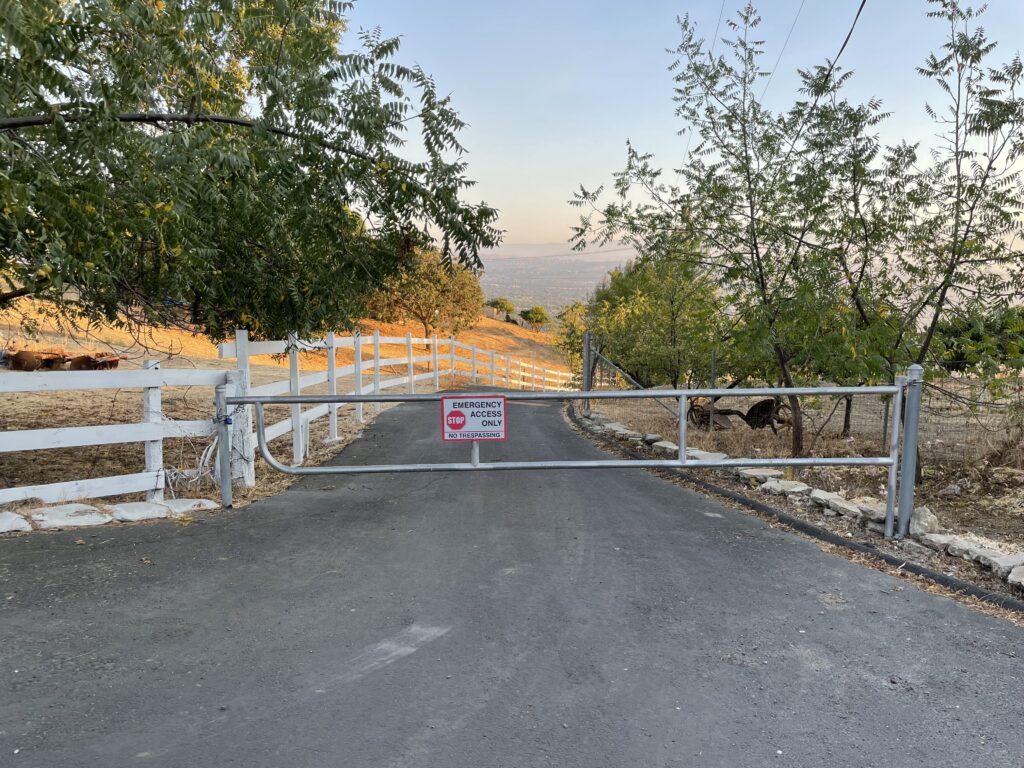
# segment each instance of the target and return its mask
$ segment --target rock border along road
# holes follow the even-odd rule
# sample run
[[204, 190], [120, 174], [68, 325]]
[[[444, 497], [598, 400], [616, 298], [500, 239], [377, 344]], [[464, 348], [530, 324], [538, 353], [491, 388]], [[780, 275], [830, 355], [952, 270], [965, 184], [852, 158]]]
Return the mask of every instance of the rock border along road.
[[[1020, 768], [1024, 747], [1021, 653], [1024, 630], [819, 550], [813, 544], [640, 470], [585, 470], [307, 478], [279, 496], [184, 527], [168, 522], [0, 540], [0, 764], [14, 766], [343, 766], [347, 768], [533, 766], [923, 766], [980, 764]], [[469, 446], [440, 442], [438, 404], [414, 404], [388, 410], [336, 460], [347, 463], [465, 461]], [[557, 403], [510, 403], [509, 441], [481, 446], [482, 460], [599, 457], [601, 452], [566, 426]]]

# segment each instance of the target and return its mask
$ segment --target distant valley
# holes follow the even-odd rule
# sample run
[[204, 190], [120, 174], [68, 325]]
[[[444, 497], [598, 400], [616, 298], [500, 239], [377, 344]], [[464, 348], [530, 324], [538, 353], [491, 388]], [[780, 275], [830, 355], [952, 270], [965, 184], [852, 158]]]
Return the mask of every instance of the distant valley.
[[505, 246], [483, 255], [484, 271], [480, 281], [487, 299], [503, 296], [522, 307], [539, 303], [553, 313], [574, 301], [587, 299], [609, 271], [632, 257], [632, 249], [620, 247], [574, 253], [564, 244], [554, 244]]

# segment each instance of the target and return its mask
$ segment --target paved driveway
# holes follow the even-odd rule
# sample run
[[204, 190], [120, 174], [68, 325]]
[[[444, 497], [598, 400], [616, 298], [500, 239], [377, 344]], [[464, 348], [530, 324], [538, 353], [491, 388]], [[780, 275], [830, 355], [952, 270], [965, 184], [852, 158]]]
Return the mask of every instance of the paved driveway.
[[[186, 527], [171, 523], [32, 536], [0, 542], [0, 766], [358, 767], [701, 766], [1008, 766], [1024, 765], [1024, 631], [818, 550], [814, 545], [640, 470], [335, 477], [303, 481], [278, 497]], [[407, 405], [384, 413], [339, 462], [465, 460], [467, 447], [440, 445], [436, 405]], [[510, 404], [510, 442], [482, 447], [483, 458], [598, 457], [599, 451], [566, 427], [555, 404]]]

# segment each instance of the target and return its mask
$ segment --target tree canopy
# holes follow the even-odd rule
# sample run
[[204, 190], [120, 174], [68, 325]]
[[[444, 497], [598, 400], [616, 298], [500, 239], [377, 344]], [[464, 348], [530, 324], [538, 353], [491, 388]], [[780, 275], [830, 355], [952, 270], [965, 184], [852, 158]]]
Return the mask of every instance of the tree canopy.
[[488, 301], [486, 305], [505, 314], [507, 320], [509, 315], [515, 311], [515, 304], [510, 299], [503, 297], [498, 297]]
[[[665, 253], [681, 242], [697, 273], [716, 285], [733, 320], [728, 337], [734, 363], [790, 386], [811, 378], [852, 384], [889, 380], [909, 363], [933, 361], [943, 353], [933, 344], [944, 319], [972, 307], [986, 315], [1020, 299], [1024, 273], [1017, 242], [1024, 231], [1024, 187], [1018, 166], [1024, 146], [1024, 102], [1017, 94], [1024, 72], [1019, 55], [1000, 63], [976, 13], [954, 0], [930, 0], [929, 17], [938, 22], [944, 41], [918, 70], [944, 102], [926, 109], [939, 134], [933, 148], [903, 143], [883, 147], [876, 131], [888, 116], [876, 99], [856, 104], [844, 94], [852, 74], [831, 61], [801, 71], [802, 93], [789, 107], [777, 112], [761, 102], [759, 85], [772, 74], [760, 64], [765, 49], [758, 39], [759, 14], [749, 3], [729, 22], [724, 46], [704, 41], [688, 16], [680, 20], [681, 40], [674, 65], [677, 113], [692, 136], [693, 150], [670, 182], [651, 156], [628, 145], [626, 168], [615, 176], [610, 201], [602, 188], [578, 191], [572, 202], [584, 210], [574, 237], [577, 247], [623, 240], [642, 254]], [[794, 455], [803, 452], [802, 420], [798, 400], [792, 397]]]
[[542, 326], [550, 323], [551, 319], [544, 307], [535, 305], [520, 312], [520, 317], [528, 323], [535, 329], [539, 329]]
[[499, 241], [495, 209], [463, 200], [471, 184], [458, 134], [464, 125], [427, 72], [397, 62], [399, 41], [374, 31], [360, 34], [358, 48], [344, 49], [348, 3], [331, 0], [106, 0], [10, 2], [0, 2], [0, 205], [0, 312], [24, 296], [50, 300], [62, 314], [122, 322], [167, 322], [185, 305], [204, 332], [221, 338], [236, 324], [266, 337], [328, 330], [357, 318], [362, 295], [424, 247], [437, 247], [445, 261], [479, 267], [479, 250]]
[[387, 278], [369, 300], [369, 310], [376, 318], [386, 321], [414, 319], [422, 325], [425, 337], [436, 331], [454, 334], [471, 327], [479, 319], [483, 305], [483, 293], [476, 275], [467, 267], [460, 265], [450, 266], [437, 252], [422, 252], [397, 273]]

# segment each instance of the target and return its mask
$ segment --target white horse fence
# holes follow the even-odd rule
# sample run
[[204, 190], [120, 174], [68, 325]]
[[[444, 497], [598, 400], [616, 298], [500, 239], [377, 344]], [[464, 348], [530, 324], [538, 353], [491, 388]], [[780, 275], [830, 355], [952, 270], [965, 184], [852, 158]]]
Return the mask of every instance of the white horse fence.
[[[214, 393], [223, 396], [298, 394], [318, 389], [329, 395], [376, 393], [401, 388], [408, 392], [433, 391], [463, 383], [540, 391], [565, 390], [571, 381], [570, 373], [541, 367], [447, 338], [385, 337], [378, 334], [345, 336], [329, 334], [324, 339], [304, 340], [293, 336], [281, 341], [250, 341], [246, 331], [238, 330], [233, 341], [219, 345], [220, 358], [236, 360], [235, 370], [203, 370], [161, 367], [156, 361], [147, 361], [143, 370], [0, 373], [0, 395], [91, 390], [141, 390], [143, 409], [142, 421], [132, 423], [0, 431], [0, 454], [63, 448], [88, 449], [95, 446], [132, 443], [144, 443], [144, 471], [103, 477], [0, 488], [0, 504], [37, 500], [50, 503], [144, 492], [148, 500], [162, 501], [167, 483], [163, 440], [177, 438], [216, 439], [218, 421]], [[345, 405], [333, 403], [305, 409], [293, 404], [287, 417], [266, 426], [269, 441], [292, 433], [292, 463], [301, 465], [309, 453], [311, 423], [327, 416], [327, 442], [338, 440], [338, 409], [351, 408], [357, 421], [364, 421], [363, 404]], [[255, 484], [255, 442], [250, 406], [224, 414], [232, 423], [230, 470], [235, 483], [249, 487]], [[166, 418], [160, 405], [165, 387], [210, 387], [210, 419], [186, 420]], [[288, 378], [252, 386], [252, 358], [261, 355], [288, 355]], [[211, 459], [218, 446], [211, 443], [200, 464], [209, 463], [215, 475], [222, 463]], [[338, 366], [340, 355], [353, 362]]]

